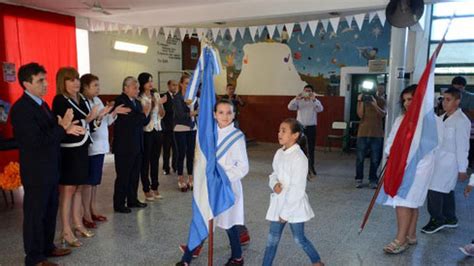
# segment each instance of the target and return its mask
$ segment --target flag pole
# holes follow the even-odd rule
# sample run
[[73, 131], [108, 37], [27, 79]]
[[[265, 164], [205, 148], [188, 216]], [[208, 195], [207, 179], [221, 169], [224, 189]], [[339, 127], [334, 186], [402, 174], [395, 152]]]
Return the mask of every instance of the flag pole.
[[208, 250], [208, 266], [212, 266], [213, 264], [213, 229], [214, 229], [213, 224], [213, 219], [210, 219], [209, 222], [209, 233]]
[[387, 164], [388, 160], [387, 160], [384, 165], [379, 177], [379, 182], [376, 190], [375, 191], [367, 210], [365, 214], [361, 225], [358, 234], [360, 235], [364, 228], [367, 222], [372, 210], [379, 193], [383, 185], [385, 176], [385, 171]]

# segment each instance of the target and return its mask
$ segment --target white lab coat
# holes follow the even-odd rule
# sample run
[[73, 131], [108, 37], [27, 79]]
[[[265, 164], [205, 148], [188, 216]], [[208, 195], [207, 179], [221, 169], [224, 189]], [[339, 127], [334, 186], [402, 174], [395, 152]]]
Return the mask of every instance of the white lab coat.
[[[429, 189], [435, 191], [443, 193], [448, 193], [454, 189], [458, 178], [458, 173], [465, 172], [468, 166], [468, 160], [469, 142], [471, 126], [471, 122], [462, 111], [460, 108], [443, 122], [444, 127], [443, 128], [444, 133], [442, 142], [435, 158], [435, 167], [432, 180]], [[445, 114], [440, 117], [444, 118]]]
[[281, 147], [275, 154], [272, 165], [273, 171], [269, 178], [269, 185], [272, 190], [276, 183], [280, 182], [282, 185], [282, 191], [280, 194], [272, 193], [270, 197], [270, 205], [267, 212], [266, 219], [270, 221], [279, 221], [280, 217], [290, 223], [296, 223], [305, 222], [314, 217], [314, 213], [309, 203], [308, 197], [305, 191], [306, 187], [308, 170], [308, 160], [298, 144], [294, 144], [293, 146], [285, 150]]
[[[228, 229], [235, 225], [244, 225], [244, 203], [242, 185], [240, 180], [246, 176], [249, 170], [248, 156], [247, 155], [245, 138], [241, 138], [236, 142], [235, 142], [227, 152], [220, 158], [218, 162], [224, 169], [231, 183], [232, 190], [234, 194], [235, 201], [233, 206], [215, 218], [215, 225], [224, 229]], [[217, 145], [228, 135], [235, 130], [234, 123], [222, 129], [218, 127], [218, 138]]]
[[[418, 162], [413, 182], [406, 196], [403, 198], [397, 195], [394, 197], [387, 195], [387, 199], [383, 204], [388, 206], [397, 207], [417, 208], [423, 206], [425, 200], [427, 195], [428, 189], [432, 179], [435, 162], [435, 154], [442, 140], [443, 126], [440, 118], [436, 116], [436, 121], [438, 134], [438, 146], [426, 155]], [[404, 115], [401, 115], [395, 120], [390, 133], [386, 141], [386, 146], [384, 150], [386, 156], [389, 156], [390, 150], [398, 130], [403, 120]]]

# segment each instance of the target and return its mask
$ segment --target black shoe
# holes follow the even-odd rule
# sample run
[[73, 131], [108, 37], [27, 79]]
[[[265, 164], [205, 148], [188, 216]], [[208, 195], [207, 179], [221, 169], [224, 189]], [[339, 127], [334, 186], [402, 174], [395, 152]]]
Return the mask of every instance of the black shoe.
[[363, 187], [362, 180], [363, 179], [356, 179], [356, 188], [362, 188]]
[[428, 234], [432, 234], [437, 232], [446, 227], [445, 226], [443, 223], [440, 223], [433, 219], [431, 219], [428, 224], [421, 229], [421, 232]]
[[118, 207], [114, 208], [114, 211], [118, 213], [130, 213], [131, 211], [131, 209], [127, 207], [123, 206], [124, 207]]
[[445, 227], [450, 228], [457, 228], [458, 226], [458, 220], [456, 219], [447, 219], [444, 225]]
[[372, 189], [377, 189], [378, 185], [376, 182], [370, 182], [369, 187]]
[[226, 262], [225, 266], [233, 266], [244, 265], [244, 261], [243, 258], [237, 259], [231, 259], [233, 258], [229, 259], [227, 263]]
[[169, 175], [169, 170], [164, 170], [163, 173], [163, 175]]
[[188, 266], [189, 264], [185, 262], [179, 261], [181, 262], [179, 262], [174, 265], [179, 266]]
[[127, 206], [130, 208], [143, 208], [147, 207], [147, 204], [146, 203], [142, 203], [138, 201], [136, 203], [130, 204]]

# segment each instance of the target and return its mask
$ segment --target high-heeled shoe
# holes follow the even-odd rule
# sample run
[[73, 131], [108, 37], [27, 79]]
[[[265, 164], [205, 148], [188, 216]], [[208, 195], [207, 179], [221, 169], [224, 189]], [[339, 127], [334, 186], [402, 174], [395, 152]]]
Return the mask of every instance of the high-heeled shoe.
[[107, 217], [100, 215], [96, 215], [92, 214], [91, 216], [94, 222], [95, 221], [104, 222], [108, 220]]
[[64, 248], [68, 245], [71, 247], [81, 247], [83, 244], [72, 234], [67, 234], [63, 232], [62, 235], [61, 239], [61, 243]]
[[193, 176], [188, 176], [188, 180], [187, 185], [189, 190], [190, 189], [192, 192], [193, 188]]
[[181, 192], [186, 192], [188, 188], [188, 187], [182, 176], [181, 176], [179, 177], [178, 178], [178, 188], [179, 188]]
[[89, 221], [84, 218], [83, 219], [82, 221], [84, 225], [87, 228], [93, 229], [97, 228], [97, 224], [93, 221]]
[[90, 238], [95, 236], [95, 234], [91, 231], [85, 229], [84, 227], [80, 226], [75, 226], [74, 228], [74, 232], [77, 233], [79, 233], [79, 235], [86, 238]]

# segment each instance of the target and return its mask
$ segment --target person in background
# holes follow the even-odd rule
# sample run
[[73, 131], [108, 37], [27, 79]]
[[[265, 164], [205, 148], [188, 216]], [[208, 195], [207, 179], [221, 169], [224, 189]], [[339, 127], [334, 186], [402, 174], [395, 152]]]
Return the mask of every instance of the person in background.
[[221, 99], [226, 99], [232, 102], [233, 106], [234, 104], [235, 111], [234, 126], [239, 129], [239, 121], [240, 107], [244, 107], [245, 103], [236, 93], [235, 95], [235, 87], [233, 84], [229, 83], [226, 87], [226, 94], [221, 97]]
[[77, 121], [73, 122], [73, 110], [69, 109], [61, 116], [55, 117], [48, 105], [43, 99], [47, 92], [46, 69], [37, 63], [30, 63], [21, 66], [18, 71], [18, 80], [24, 92], [11, 108], [11, 121], [13, 128], [13, 133], [19, 147], [20, 176], [24, 190], [23, 205], [23, 241], [25, 253], [25, 265], [29, 266], [36, 265], [59, 265], [48, 261], [47, 256], [63, 256], [71, 253], [71, 249], [57, 248], [54, 243], [58, 206], [58, 183], [60, 176], [60, 144], [65, 135], [79, 136], [85, 134], [85, 129], [77, 125]]
[[[186, 192], [189, 189], [193, 190], [193, 164], [195, 148], [196, 134], [196, 117], [198, 113], [196, 106], [192, 103], [189, 104], [184, 101], [184, 94], [190, 79], [189, 76], [182, 76], [179, 83], [179, 93], [176, 94], [173, 99], [174, 115], [174, 120], [175, 124], [174, 129], [175, 138], [178, 149], [177, 171], [178, 175], [178, 187], [182, 192]], [[185, 157], [186, 159], [186, 165], [188, 177], [187, 182], [184, 180], [183, 171]]]
[[114, 124], [114, 134], [113, 149], [115, 162], [116, 178], [114, 186], [113, 204], [115, 212], [122, 213], [130, 213], [132, 208], [144, 208], [148, 205], [139, 201], [137, 195], [141, 165], [142, 156], [144, 151], [143, 136], [144, 132], [142, 128], [150, 122], [150, 118], [151, 104], [147, 103], [142, 107], [141, 103], [137, 99], [139, 93], [138, 82], [134, 77], [128, 76], [123, 80], [122, 87], [122, 94], [115, 99], [115, 108], [122, 105], [132, 110], [126, 114], [119, 114]]
[[177, 169], [177, 146], [174, 133], [174, 125], [175, 127], [173, 100], [178, 92], [178, 82], [175, 80], [169, 80], [167, 83], [168, 88], [167, 92], [161, 95], [162, 98], [167, 98], [167, 101], [163, 105], [165, 114], [161, 120], [161, 124], [163, 137], [163, 174], [167, 176], [170, 172], [170, 155], [172, 152], [171, 164], [171, 168], [175, 173]]
[[[465, 246], [459, 248], [461, 252], [465, 254], [467, 256], [474, 256], [474, 239], [470, 244], [466, 244]], [[474, 174], [471, 174], [468, 185], [465, 188], [464, 192], [464, 196], [467, 198], [472, 191], [474, 186]]]
[[[72, 109], [74, 114], [74, 120], [79, 120], [81, 125], [86, 129], [86, 133], [82, 136], [67, 135], [61, 142], [61, 173], [59, 182], [60, 200], [60, 213], [62, 224], [62, 242], [71, 246], [76, 247], [82, 246], [82, 243], [76, 238], [75, 233], [87, 238], [93, 237], [94, 233], [84, 228], [82, 210], [82, 191], [89, 185], [89, 167], [88, 148], [92, 140], [90, 135], [90, 131], [95, 129], [101, 123], [98, 120], [98, 106], [92, 107], [86, 99], [79, 93], [80, 89], [80, 83], [78, 71], [71, 67], [63, 67], [58, 70], [56, 77], [57, 94], [53, 101], [53, 113], [60, 116], [65, 114], [68, 109]], [[71, 217], [72, 213], [72, 229], [70, 223]]]
[[384, 132], [383, 120], [386, 114], [386, 103], [384, 99], [376, 95], [365, 95], [362, 93], [358, 96], [357, 113], [360, 119], [357, 138], [357, 145], [356, 174], [355, 178], [356, 182], [356, 188], [363, 188], [364, 166], [364, 162], [366, 154], [370, 149], [370, 160], [369, 183], [370, 188], [374, 189], [377, 188], [378, 181], [377, 172], [382, 156]]
[[316, 171], [314, 165], [315, 162], [314, 155], [316, 140], [317, 113], [322, 112], [324, 108], [320, 101], [316, 98], [316, 94], [314, 92], [314, 88], [309, 84], [304, 87], [303, 92], [290, 101], [288, 108], [291, 111], [297, 111], [297, 119], [304, 127], [304, 134], [306, 135], [308, 142], [308, 152], [309, 172], [316, 176]]
[[147, 201], [152, 201], [163, 198], [158, 191], [159, 183], [158, 179], [159, 173], [159, 162], [163, 141], [163, 137], [161, 123], [161, 119], [164, 117], [165, 113], [163, 105], [167, 100], [167, 96], [160, 97], [160, 95], [153, 91], [153, 78], [151, 74], [144, 72], [138, 75], [139, 89], [139, 96], [138, 98], [143, 106], [151, 104], [150, 121], [147, 125], [143, 127], [144, 133], [144, 150], [141, 171], [142, 188]]
[[101, 183], [104, 160], [105, 154], [109, 153], [110, 148], [108, 127], [114, 122], [118, 114], [126, 114], [131, 111], [128, 107], [119, 106], [112, 111], [113, 103], [109, 103], [105, 106], [98, 96], [100, 92], [100, 87], [99, 78], [92, 74], [86, 74], [80, 77], [81, 87], [80, 91], [92, 107], [97, 105], [99, 114], [97, 118], [100, 124], [91, 135], [93, 142], [89, 146], [88, 150], [89, 160], [89, 178], [90, 186], [85, 186], [82, 192], [83, 207], [84, 211], [83, 220], [84, 225], [88, 228], [97, 228], [96, 222], [103, 222], [108, 220], [105, 216], [100, 215], [96, 206], [97, 192], [97, 188]]

